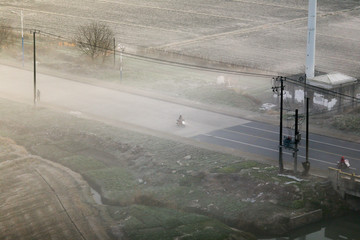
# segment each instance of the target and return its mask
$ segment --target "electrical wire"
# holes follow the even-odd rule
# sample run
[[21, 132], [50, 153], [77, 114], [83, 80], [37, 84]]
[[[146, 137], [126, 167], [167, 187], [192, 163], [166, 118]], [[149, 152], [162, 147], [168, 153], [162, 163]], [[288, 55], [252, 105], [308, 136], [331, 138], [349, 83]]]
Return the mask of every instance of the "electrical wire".
[[[133, 53], [125, 52], [118, 50], [109, 48], [105, 48], [98, 46], [92, 46], [91, 44], [83, 42], [77, 42], [79, 43], [86, 46], [86, 45], [94, 47], [99, 48], [105, 51], [110, 51], [115, 53], [116, 56], [122, 54], [122, 56], [139, 60], [147, 62], [151, 62], [164, 65], [173, 66], [189, 69], [201, 70], [203, 71], [221, 73], [235, 75], [243, 75], [256, 77], [275, 78], [279, 75], [257, 73], [241, 71], [225, 69], [203, 66], [192, 64], [185, 63], [172, 61]], [[325, 89], [312, 85], [302, 83], [297, 80], [290, 77], [286, 77], [286, 81], [296, 85], [301, 86], [326, 94], [335, 95], [345, 97], [354, 101], [360, 101], [360, 98], [355, 97], [342, 93], [337, 92], [329, 89]], [[49, 31], [40, 31], [39, 34], [48, 36], [54, 38], [61, 39], [65, 41], [73, 42], [73, 39], [48, 32]], [[31, 31], [34, 29], [25, 28], [23, 29], [27, 31]], [[12, 29], [21, 30], [20, 28], [7, 27]]]

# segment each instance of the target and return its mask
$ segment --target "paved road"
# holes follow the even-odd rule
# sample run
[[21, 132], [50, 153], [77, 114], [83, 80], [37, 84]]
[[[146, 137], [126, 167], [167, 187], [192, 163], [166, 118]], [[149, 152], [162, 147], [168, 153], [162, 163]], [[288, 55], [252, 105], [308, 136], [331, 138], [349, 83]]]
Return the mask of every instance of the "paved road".
[[[198, 109], [141, 96], [100, 87], [46, 75], [37, 74], [37, 85], [41, 93], [41, 99], [38, 105], [40, 106], [44, 105], [64, 108], [70, 111], [91, 116], [100, 119], [127, 123], [155, 130], [174, 134], [185, 137], [190, 137], [215, 130], [249, 122], [246, 120], [237, 118]], [[33, 74], [32, 72], [6, 66], [0, 65], [0, 93], [3, 98], [7, 98], [31, 104], [33, 103]], [[176, 125], [176, 120], [181, 113], [188, 123], [186, 128], [178, 128]]]
[[[244, 124], [213, 131], [208, 133], [199, 135], [194, 137], [197, 140], [249, 152], [266, 156], [274, 159], [278, 159], [279, 130], [277, 126], [252, 121]], [[310, 134], [309, 139], [309, 160], [312, 166], [317, 168], [326, 169], [330, 166], [335, 167], [337, 162], [340, 158], [342, 156], [350, 160], [351, 166], [351, 170], [359, 174], [360, 174], [360, 144], [358, 143], [350, 142], [315, 134]], [[298, 159], [298, 170], [302, 171], [303, 169], [300, 163], [305, 161], [306, 152], [305, 147], [305, 133], [302, 133], [302, 139], [299, 146]], [[283, 151], [284, 164], [288, 167], [292, 169], [294, 160], [292, 153], [294, 152], [289, 149]], [[287, 133], [286, 128], [282, 132]]]
[[[199, 109], [118, 91], [46, 75], [38, 74], [37, 79], [38, 87], [41, 92], [41, 101], [37, 104], [62, 108], [72, 112], [91, 116], [101, 120], [109, 120], [113, 122], [128, 123], [150, 129], [186, 137], [192, 137], [198, 140], [262, 155], [278, 160], [278, 130], [276, 126], [246, 120]], [[353, 143], [318, 135], [310, 135], [310, 160], [314, 166], [324, 168], [331, 166], [343, 155], [350, 159], [352, 165], [360, 170], [360, 144]], [[32, 104], [33, 98], [33, 72], [0, 65], [0, 93], [2, 97]], [[176, 127], [175, 122], [179, 114], [183, 114], [188, 123], [185, 129]], [[285, 150], [283, 155], [287, 166], [292, 162], [291, 151]], [[304, 139], [299, 152], [298, 163], [304, 162]], [[303, 168], [299, 165], [299, 171]]]

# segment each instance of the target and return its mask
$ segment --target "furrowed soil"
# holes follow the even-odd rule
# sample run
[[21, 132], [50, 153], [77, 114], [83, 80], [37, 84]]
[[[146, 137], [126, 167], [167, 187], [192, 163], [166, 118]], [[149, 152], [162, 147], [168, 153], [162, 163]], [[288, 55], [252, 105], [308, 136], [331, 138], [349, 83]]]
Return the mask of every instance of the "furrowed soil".
[[[211, 150], [209, 146], [200, 146], [189, 140], [145, 134], [108, 125], [88, 119], [83, 119], [67, 113], [51, 111], [40, 107], [35, 108], [0, 99], [0, 130], [2, 137], [2, 154], [0, 166], [1, 176], [1, 210], [0, 227], [7, 230], [1, 232], [1, 237], [7, 239], [33, 239], [49, 239], [49, 235], [55, 239], [106, 239], [108, 233], [110, 238], [122, 239], [255, 239], [243, 230], [264, 235], [279, 235], [292, 229], [291, 219], [307, 212], [321, 209], [324, 218], [331, 217], [346, 212], [347, 206], [326, 180], [310, 176], [294, 178], [287, 173], [279, 175], [276, 167], [241, 157]], [[101, 194], [102, 204], [95, 206], [92, 200], [88, 185], [82, 179]], [[14, 139], [17, 144], [6, 138]]]
[[[222, 0], [197, 0], [185, 3], [181, 1], [173, 0], [162, 1], [130, 0], [117, 1], [113, 0], [92, 1], [88, 0], [48, 0], [44, 1], [32, 0], [14, 0], [10, 1], [0, 1], [0, 12], [2, 17], [11, 21], [13, 26], [20, 32], [17, 38], [21, 44], [20, 25], [20, 17], [16, 14], [23, 10], [25, 34], [31, 29], [36, 29], [51, 36], [59, 36], [69, 42], [73, 39], [79, 26], [95, 21], [106, 23], [115, 32], [116, 44], [125, 45], [125, 53], [174, 53], [176, 60], [181, 60], [182, 56], [188, 56], [203, 60], [235, 65], [240, 69], [248, 71], [259, 70], [282, 74], [290, 74], [303, 73], [305, 68], [307, 33], [308, 1], [296, 0], [258, 0], [246, 1], [238, 0], [234, 1]], [[359, 77], [360, 73], [359, 68], [358, 40], [360, 36], [359, 2], [355, 0], [340, 1], [332, 0], [324, 0], [317, 3], [316, 71], [329, 72], [338, 71], [351, 76]], [[182, 59], [186, 62], [200, 63], [196, 60]]]
[[6, 239], [109, 239], [103, 219], [103, 213], [96, 205], [90, 194], [90, 188], [80, 175], [61, 165], [30, 154], [24, 148], [7, 138], [0, 138], [0, 143], [1, 147], [0, 154], [1, 158], [0, 163], [0, 187], [1, 191], [0, 196], [1, 203], [0, 208], [0, 239]]

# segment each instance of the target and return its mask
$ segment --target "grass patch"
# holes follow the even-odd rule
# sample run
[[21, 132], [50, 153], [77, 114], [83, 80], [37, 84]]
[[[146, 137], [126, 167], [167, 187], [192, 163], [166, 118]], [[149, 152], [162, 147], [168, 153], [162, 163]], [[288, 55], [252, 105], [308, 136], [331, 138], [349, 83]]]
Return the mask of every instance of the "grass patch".
[[63, 165], [66, 166], [75, 171], [80, 173], [84, 173], [88, 171], [102, 169], [106, 167], [105, 164], [100, 161], [87, 157], [80, 155], [74, 155], [74, 156], [63, 158], [58, 161]]
[[84, 175], [94, 180], [101, 187], [103, 191], [124, 191], [133, 190], [136, 185], [137, 185], [135, 181], [135, 180], [131, 174], [127, 169], [119, 167], [115, 167], [111, 168], [106, 168], [88, 171]]
[[177, 211], [172, 209], [153, 207], [138, 205], [132, 205], [128, 207], [108, 207], [108, 211], [112, 217], [123, 224], [123, 229], [127, 238], [134, 240], [156, 240], [160, 239], [164, 240], [183, 239], [212, 240], [231, 239], [238, 240], [243, 239], [244, 236], [250, 237], [252, 236], [239, 231], [235, 231], [226, 225], [218, 221], [202, 215]]
[[55, 145], [51, 144], [43, 144], [41, 145], [37, 145], [32, 147], [32, 150], [35, 151], [36, 154], [45, 158], [53, 160], [58, 162], [59, 160], [63, 158], [69, 157], [73, 154], [69, 152], [61, 149]]
[[234, 107], [239, 107], [247, 109], [254, 109], [259, 107], [259, 103], [256, 99], [249, 96], [238, 93], [233, 89], [229, 89], [222, 86], [212, 85], [200, 86], [202, 87], [186, 89], [183, 94], [185, 98], [192, 99], [201, 102], [209, 104], [217, 104]]
[[259, 168], [263, 168], [270, 165], [263, 164], [255, 161], [241, 161], [243, 162], [238, 162], [221, 167], [215, 168], [211, 170], [211, 172], [216, 173], [238, 173], [243, 169]]
[[333, 122], [332, 125], [336, 128], [340, 130], [350, 131], [360, 133], [360, 113], [356, 114], [352, 114], [336, 116], [333, 118]]

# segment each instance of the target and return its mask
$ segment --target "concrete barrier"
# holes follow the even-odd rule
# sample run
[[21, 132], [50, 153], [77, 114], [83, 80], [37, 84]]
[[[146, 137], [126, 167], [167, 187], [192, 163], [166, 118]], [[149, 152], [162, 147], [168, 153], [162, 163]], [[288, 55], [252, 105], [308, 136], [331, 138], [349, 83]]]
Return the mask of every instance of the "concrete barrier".
[[290, 229], [292, 230], [306, 225], [309, 224], [322, 220], [322, 211], [323, 210], [319, 209], [311, 212], [305, 213], [301, 215], [294, 217], [290, 218], [289, 225]]

